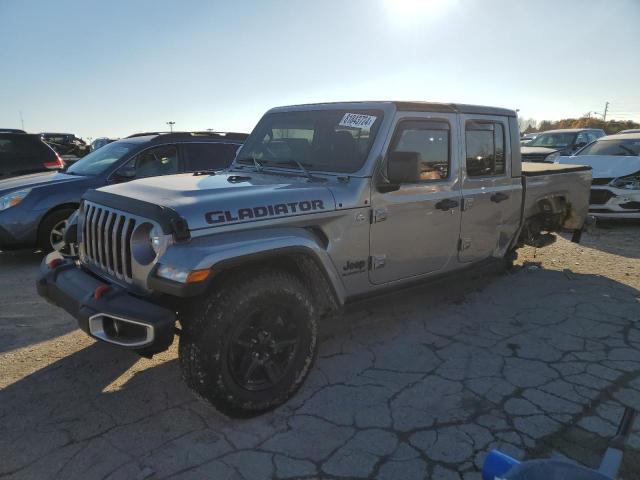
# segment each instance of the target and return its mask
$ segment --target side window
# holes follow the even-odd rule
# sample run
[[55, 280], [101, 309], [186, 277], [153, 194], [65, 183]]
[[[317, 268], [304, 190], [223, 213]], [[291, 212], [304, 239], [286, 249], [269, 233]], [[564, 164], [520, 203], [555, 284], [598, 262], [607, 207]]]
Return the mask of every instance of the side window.
[[135, 179], [166, 175], [179, 173], [178, 162], [178, 155], [176, 145], [164, 145], [148, 149], [142, 152], [133, 160], [135, 169]]
[[450, 170], [450, 128], [447, 122], [427, 121], [403, 121], [399, 126], [390, 152], [418, 152], [421, 164], [421, 170], [420, 177], [421, 181], [436, 181], [448, 178]]
[[239, 147], [238, 145], [222, 143], [187, 143], [182, 145], [187, 153], [187, 171], [214, 170], [220, 170], [228, 167], [234, 159], [236, 152]]
[[470, 121], [466, 123], [465, 139], [466, 145], [466, 166], [467, 176], [471, 177], [490, 176], [501, 175], [505, 173], [505, 147], [504, 128], [502, 124], [497, 122], [482, 122]]
[[578, 133], [574, 142], [574, 145], [585, 145], [590, 142], [587, 132], [582, 131]]
[[587, 132], [587, 136], [588, 140], [586, 140], [590, 143], [594, 141], [601, 136], [596, 132]]

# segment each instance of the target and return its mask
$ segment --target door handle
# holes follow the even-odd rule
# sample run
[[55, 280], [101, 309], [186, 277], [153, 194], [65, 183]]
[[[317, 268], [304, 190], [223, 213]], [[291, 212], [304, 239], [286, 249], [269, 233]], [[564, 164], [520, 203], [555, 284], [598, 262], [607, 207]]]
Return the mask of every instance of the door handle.
[[435, 204], [435, 208], [445, 211], [447, 211], [455, 208], [459, 206], [459, 202], [455, 200], [449, 199], [445, 199], [440, 201]]
[[509, 196], [503, 193], [499, 192], [498, 193], [494, 193], [490, 198], [491, 201], [497, 203], [499, 203], [509, 198]]

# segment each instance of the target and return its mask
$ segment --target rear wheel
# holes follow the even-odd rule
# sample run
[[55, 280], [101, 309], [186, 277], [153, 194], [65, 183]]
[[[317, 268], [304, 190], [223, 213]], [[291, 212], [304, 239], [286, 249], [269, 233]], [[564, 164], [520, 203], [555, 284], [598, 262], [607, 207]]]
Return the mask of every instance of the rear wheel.
[[64, 236], [69, 218], [75, 210], [71, 208], [63, 208], [52, 212], [46, 216], [40, 225], [38, 240], [38, 245], [46, 254], [54, 250], [64, 252], [67, 246], [64, 240]]
[[278, 406], [291, 397], [303, 383], [314, 361], [317, 348], [317, 321], [311, 295], [297, 278], [286, 273], [277, 271], [254, 272], [231, 279], [180, 315], [183, 330], [180, 340], [179, 355], [183, 376], [187, 384], [221, 411], [231, 416], [243, 416], [254, 415]]

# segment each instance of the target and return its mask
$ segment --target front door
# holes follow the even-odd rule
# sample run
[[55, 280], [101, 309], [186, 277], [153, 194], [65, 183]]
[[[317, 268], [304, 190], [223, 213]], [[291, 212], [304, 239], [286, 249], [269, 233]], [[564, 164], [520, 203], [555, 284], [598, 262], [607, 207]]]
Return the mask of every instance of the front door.
[[418, 152], [422, 171], [419, 182], [399, 185], [398, 190], [383, 192], [374, 186], [372, 197], [373, 214], [370, 235], [371, 264], [370, 279], [373, 284], [381, 284], [423, 275], [444, 270], [455, 255], [459, 237], [461, 196], [458, 169], [458, 150], [452, 147], [459, 136], [456, 114], [438, 114], [436, 118], [423, 118], [409, 114], [398, 119], [387, 153], [398, 151]]
[[505, 246], [504, 241], [510, 241], [511, 226], [505, 224], [506, 220], [512, 221], [510, 213], [514, 204], [513, 180], [510, 173], [510, 150], [508, 146], [509, 132], [507, 119], [502, 117], [476, 116], [462, 115], [461, 121], [464, 132], [465, 166], [463, 178], [463, 206], [459, 258], [461, 262], [469, 262], [490, 257]]

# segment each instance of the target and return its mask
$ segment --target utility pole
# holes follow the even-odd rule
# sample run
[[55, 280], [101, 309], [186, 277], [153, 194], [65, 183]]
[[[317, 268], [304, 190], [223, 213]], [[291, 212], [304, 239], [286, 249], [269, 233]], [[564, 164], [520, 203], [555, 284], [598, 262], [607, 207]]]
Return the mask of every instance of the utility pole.
[[19, 113], [20, 117], [21, 125], [22, 130], [24, 130], [24, 124], [22, 111], [20, 109]]
[[603, 117], [603, 121], [606, 122], [606, 118], [609, 104], [608, 100], [605, 105], [605, 107]]
[[173, 131], [173, 125], [175, 125], [175, 122], [173, 121], [166, 122], [166, 124], [169, 125], [171, 134]]

